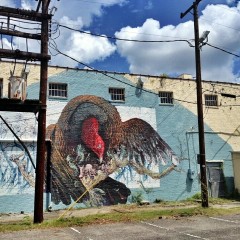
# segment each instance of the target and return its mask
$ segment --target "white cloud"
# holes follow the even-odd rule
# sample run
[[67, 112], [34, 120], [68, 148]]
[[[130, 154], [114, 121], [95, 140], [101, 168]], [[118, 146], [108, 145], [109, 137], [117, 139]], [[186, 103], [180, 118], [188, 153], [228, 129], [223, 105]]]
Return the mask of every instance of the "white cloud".
[[[107, 38], [103, 38], [95, 37], [91, 35], [78, 32], [74, 32], [63, 28], [61, 28], [59, 37], [55, 40], [50, 40], [51, 45], [50, 46], [51, 53], [58, 52], [54, 51], [55, 47], [62, 52], [70, 56], [78, 61], [88, 64], [93, 62], [97, 60], [103, 60], [107, 57], [111, 55], [116, 49], [115, 45], [114, 45], [107, 40]], [[54, 56], [51, 61], [51, 64], [55, 65], [73, 67], [77, 66], [78, 62], [75, 61], [61, 55]], [[81, 17], [78, 17], [74, 22], [67, 17], [63, 17], [61, 21], [65, 26], [69, 26], [75, 28], [71, 25], [76, 24], [81, 29], [83, 25], [83, 21]]]
[[98, 16], [99, 18], [103, 13], [104, 15], [104, 8], [109, 7], [115, 5], [120, 5], [124, 4], [127, 0], [102, 0], [98, 2], [78, 1], [71, 1], [71, 3], [67, 4], [66, 5], [66, 1], [60, 1], [56, 3], [57, 11], [54, 17], [57, 19], [61, 20], [64, 16], [68, 16], [72, 21], [75, 21], [80, 15], [82, 19], [85, 27], [89, 26], [91, 23], [94, 16]]
[[[131, 72], [147, 74], [156, 74], [166, 73], [175, 72], [181, 71], [181, 70], [185, 65], [189, 67], [192, 65], [194, 66], [194, 49], [190, 48], [186, 42], [162, 43], [139, 43], [131, 42], [117, 41], [118, 50], [122, 56], [126, 57], [130, 65], [130, 70]], [[153, 19], [147, 19], [144, 24], [140, 27], [134, 28], [129, 27], [123, 28], [120, 32], [116, 33], [116, 37], [121, 38], [133, 39], [146, 40], [168, 40], [168, 38], [164, 38], [160, 36], [172, 36], [171, 39], [176, 39], [175, 36], [178, 36], [178, 39], [183, 39], [187, 36], [192, 36], [189, 38], [193, 38], [193, 33], [192, 24], [189, 22], [180, 25], [176, 27], [170, 25], [160, 28], [160, 23]], [[186, 61], [179, 61], [182, 57], [186, 57]], [[176, 57], [179, 56], [179, 59]]]
[[33, 9], [31, 8], [37, 4], [35, 2], [33, 6], [33, 2], [31, 0], [31, 2], [27, 0], [21, 0], [21, 7], [24, 9], [29, 10]]
[[[189, 73], [195, 76], [195, 67], [194, 48], [192, 48], [185, 42], [163, 43], [140, 43], [121, 41], [117, 41], [115, 47], [111, 42], [104, 38], [99, 38], [89, 35], [71, 31], [63, 28], [57, 29], [56, 24], [52, 24], [52, 39], [50, 40], [51, 52], [56, 53], [52, 48], [56, 47], [62, 52], [67, 54], [76, 59], [85, 63], [90, 64], [95, 61], [104, 60], [113, 53], [117, 49], [121, 56], [125, 57], [129, 63], [130, 72], [156, 75], [164, 73], [171, 75], [179, 75], [183, 73]], [[210, 30], [209, 39], [209, 43], [235, 53], [239, 53], [239, 49], [240, 45], [239, 41], [240, 35], [239, 28], [240, 16], [240, 2], [236, 7], [229, 7], [226, 5], [207, 5], [199, 19], [200, 30], [200, 34], [206, 30]], [[127, 0], [101, 0], [101, 3], [84, 1], [69, 1], [69, 5], [64, 1], [51, 1], [50, 9], [54, 4], [58, 9], [53, 18], [53, 23], [56, 21], [75, 29], [85, 29], [91, 25], [94, 16], [100, 17], [108, 7], [116, 4], [121, 5], [127, 3]], [[123, 38], [145, 40], [194, 39], [194, 33], [193, 22], [189, 21], [176, 26], [170, 25], [161, 27], [159, 22], [153, 19], [147, 19], [142, 25], [134, 28], [130, 26], [123, 28], [116, 33], [116, 37]], [[202, 78], [208, 80], [233, 81], [235, 77], [232, 70], [234, 61], [233, 56], [212, 48], [208, 46], [204, 46], [201, 51], [202, 61]], [[28, 46], [28, 51], [39, 52], [40, 48], [39, 42], [29, 40], [27, 47], [25, 39], [14, 38], [13, 43], [14, 49], [18, 48], [25, 51]], [[61, 55], [52, 57], [51, 64], [55, 65], [73, 67], [77, 66], [77, 63]], [[29, 9], [35, 9], [37, 2], [32, 0], [21, 0], [21, 7]], [[1, 5], [5, 6], [16, 7], [17, 0], [1, 0]], [[34, 27], [19, 22], [16, 26], [27, 27]], [[9, 47], [10, 45], [9, 38], [4, 40], [4, 44]], [[152, 5], [152, 0], [145, 1], [150, 9]], [[226, 0], [230, 5], [232, 0]]]
[[[88, 64], [97, 60], [101, 61], [112, 54], [115, 51], [116, 47], [105, 38], [101, 38], [77, 32], [73, 32], [63, 28], [61, 28], [59, 37], [55, 41], [57, 45], [57, 48], [66, 54], [80, 61]], [[88, 27], [91, 23], [94, 16], [100, 16], [104, 13], [102, 9], [116, 4], [120, 5], [124, 4], [127, 0], [102, 0], [101, 3], [95, 2], [95, 5], [93, 2], [81, 1], [79, 4], [79, 1], [71, 1], [71, 4], [67, 4], [62, 1], [56, 3], [56, 6], [58, 9], [53, 19], [58, 19], [59, 22], [68, 27], [81, 30], [84, 27]], [[63, 56], [59, 55], [51, 59], [51, 64], [62, 65], [70, 67], [74, 67], [78, 65], [75, 61], [65, 58], [62, 61]]]
[[[64, 52], [68, 55], [81, 62], [88, 64], [96, 60], [103, 60], [110, 55], [115, 51], [116, 47], [112, 44], [105, 38], [101, 38], [76, 32], [71, 34], [71, 36], [66, 43], [65, 50]], [[66, 63], [62, 61], [62, 57], [59, 56], [58, 60], [55, 59], [55, 63], [57, 60], [57, 65], [67, 64]], [[71, 61], [67, 63], [72, 66], [76, 66], [77, 62]]]
[[[183, 42], [167, 43], [137, 43], [133, 42], [117, 41], [118, 52], [129, 61], [130, 71], [134, 73], [151, 74], [159, 74], [166, 73], [171, 75], [174, 74], [179, 75], [183, 73], [189, 73], [195, 76], [195, 55], [194, 48], [190, 48], [187, 43]], [[236, 8], [230, 8], [225, 5], [208, 5], [199, 19], [199, 29], [200, 34], [206, 30], [210, 30], [209, 39], [209, 43], [235, 53], [239, 50], [240, 44], [239, 40], [240, 36], [239, 28], [240, 16], [240, 5]], [[193, 22], [190, 21], [174, 26], [169, 25], [161, 28], [159, 22], [153, 19], [147, 19], [143, 25], [135, 28], [129, 27], [123, 28], [114, 35], [119, 38], [146, 40], [194, 39], [194, 29]], [[210, 46], [204, 46], [201, 53], [202, 61], [202, 79], [221, 81], [233, 81], [236, 77], [233, 73], [233, 65], [234, 57], [231, 55], [209, 47]], [[163, 36], [169, 36], [168, 38]]]
[[[58, 53], [53, 49], [55, 48], [77, 60], [88, 64], [96, 60], [103, 60], [114, 52], [116, 48], [112, 43], [105, 38], [99, 38], [89, 35], [71, 31], [63, 28], [52, 34], [52, 39], [50, 39], [50, 52], [54, 54]], [[90, 25], [94, 16], [100, 16], [104, 13], [102, 9], [116, 4], [120, 5], [124, 4], [127, 0], [103, 0], [100, 2], [90, 3], [86, 1], [72, 1], [68, 4], [64, 1], [52, 1], [50, 8], [53, 7], [53, 2], [58, 9], [53, 17], [52, 33], [55, 31], [57, 26], [54, 22], [56, 21], [66, 26], [79, 30]], [[28, 46], [28, 51], [36, 52], [40, 52], [40, 45], [37, 41], [29, 40], [27, 46], [26, 45], [25, 39], [14, 38], [13, 42], [14, 44], [14, 49], [18, 48], [25, 51]], [[61, 55], [52, 56], [51, 64], [55, 65], [73, 67], [78, 66], [77, 62]], [[21, 0], [21, 8], [28, 9], [36, 9], [36, 2], [31, 0]], [[13, 7], [14, 1], [6, 1], [6, 5]], [[17, 25], [23, 27], [34, 27], [23, 23]], [[5, 39], [5, 44], [10, 45], [7, 39]]]
[[0, 2], [1, 6], [10, 7], [16, 7], [15, 2], [14, 0], [1, 0]]
[[5, 38], [2, 39], [3, 48], [6, 49], [11, 49], [11, 43]]

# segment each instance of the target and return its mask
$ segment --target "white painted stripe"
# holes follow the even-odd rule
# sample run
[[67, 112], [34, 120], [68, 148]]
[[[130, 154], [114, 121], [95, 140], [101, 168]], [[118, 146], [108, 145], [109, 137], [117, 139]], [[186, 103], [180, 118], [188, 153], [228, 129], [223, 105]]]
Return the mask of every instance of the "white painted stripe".
[[152, 226], [159, 228], [164, 229], [169, 231], [171, 229], [157, 225], [150, 223], [142, 221], [141, 222], [141, 223]]
[[[80, 234], [82, 233], [76, 229], [72, 227], [69, 229], [71, 229], [76, 232]], [[88, 240], [92, 240], [94, 239], [88, 238]]]
[[157, 225], [142, 221], [141, 222], [141, 223], [155, 227], [163, 229], [170, 231], [176, 232], [180, 234], [181, 234], [195, 238], [204, 240], [208, 240], [207, 238], [203, 238], [199, 236], [190, 234], [189, 233], [179, 232], [175, 231], [175, 230], [164, 227]]
[[239, 224], [239, 221], [234, 221], [220, 218], [208, 217], [211, 219], [221, 221], [233, 223]]
[[72, 230], [80, 234], [82, 233], [76, 229], [72, 227], [71, 228]]

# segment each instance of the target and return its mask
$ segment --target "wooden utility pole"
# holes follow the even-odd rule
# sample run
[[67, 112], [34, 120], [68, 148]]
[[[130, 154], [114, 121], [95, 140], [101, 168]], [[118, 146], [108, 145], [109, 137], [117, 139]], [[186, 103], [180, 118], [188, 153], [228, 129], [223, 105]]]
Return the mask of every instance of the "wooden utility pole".
[[[0, 49], [0, 58], [19, 59], [29, 61], [41, 61], [40, 76], [40, 85], [39, 100], [32, 100], [26, 99], [24, 102], [19, 99], [0, 99], [0, 111], [25, 112], [30, 112], [39, 113], [38, 120], [38, 128], [37, 151], [36, 168], [35, 191], [34, 214], [34, 223], [41, 223], [43, 220], [43, 200], [44, 180], [45, 168], [44, 164], [45, 160], [45, 145], [46, 123], [46, 106], [47, 92], [48, 62], [50, 59], [48, 52], [49, 23], [51, 19], [51, 15], [48, 14], [48, 7], [51, 0], [39, 0], [37, 11], [18, 9], [0, 6], [0, 16], [6, 17], [8, 27], [0, 29], [0, 34], [19, 37], [28, 39], [41, 40], [41, 53], [26, 52], [19, 50]], [[41, 25], [41, 34], [34, 34], [21, 32], [10, 28], [11, 18], [18, 19], [24, 19], [30, 21], [39, 22]], [[42, 4], [42, 13], [37, 12]]]
[[[44, 182], [45, 161], [46, 145], [45, 147], [46, 126], [46, 107], [47, 91], [48, 63], [48, 59], [41, 59], [40, 80], [40, 86], [39, 99], [42, 106], [39, 112], [38, 121], [38, 130], [37, 151], [36, 168], [35, 191], [34, 217], [34, 223], [41, 223], [43, 220], [43, 204]], [[41, 55], [48, 55], [48, 40], [49, 28], [48, 26], [49, 22], [47, 18], [42, 18], [41, 37]], [[48, 10], [49, 0], [42, 0], [42, 12], [43, 16], [48, 14]]]
[[199, 154], [198, 156], [200, 165], [201, 185], [202, 207], [207, 207], [209, 206], [208, 201], [208, 189], [206, 173], [206, 164], [205, 147], [204, 126], [203, 116], [202, 95], [202, 87], [201, 68], [200, 47], [199, 34], [198, 13], [198, 4], [202, 1], [200, 0], [196, 0], [190, 8], [185, 11], [187, 12], [181, 13], [181, 18], [182, 18], [189, 12], [193, 9], [194, 13], [194, 21], [195, 43], [195, 56], [196, 72], [197, 94], [197, 100], [198, 120], [199, 142]]

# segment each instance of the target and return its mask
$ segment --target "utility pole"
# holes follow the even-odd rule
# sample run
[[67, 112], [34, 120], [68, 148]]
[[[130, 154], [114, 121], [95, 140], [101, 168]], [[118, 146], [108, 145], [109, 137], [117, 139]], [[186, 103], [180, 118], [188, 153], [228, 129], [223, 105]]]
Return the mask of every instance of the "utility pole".
[[202, 89], [201, 68], [200, 46], [199, 34], [198, 13], [198, 4], [202, 1], [200, 0], [196, 0], [190, 8], [188, 9], [183, 13], [181, 13], [181, 18], [182, 18], [189, 12], [193, 9], [194, 13], [194, 21], [195, 43], [195, 55], [196, 73], [197, 95], [197, 102], [198, 120], [199, 142], [199, 152], [198, 159], [200, 164], [201, 184], [202, 207], [207, 207], [209, 206], [208, 199], [208, 189], [206, 173], [206, 164], [205, 147], [204, 126], [203, 116], [202, 95]]
[[[39, 40], [41, 41], [41, 53], [25, 52], [18, 49], [14, 50], [4, 49], [0, 49], [0, 58], [5, 58], [17, 60], [18, 59], [29, 61], [41, 61], [40, 74], [40, 85], [39, 100], [33, 100], [27, 99], [23, 101], [20, 99], [0, 99], [0, 111], [27, 112], [39, 113], [38, 120], [38, 128], [37, 151], [36, 167], [35, 188], [34, 217], [34, 223], [41, 223], [43, 220], [43, 192], [44, 188], [45, 162], [45, 146], [46, 124], [46, 107], [48, 62], [51, 58], [48, 54], [48, 35], [49, 37], [48, 25], [52, 16], [48, 14], [48, 7], [51, 0], [39, 0], [38, 4], [37, 11], [11, 8], [0, 6], [0, 16], [5, 16], [7, 23], [7, 27], [0, 27], [0, 34], [19, 37], [28, 39]], [[18, 31], [10, 28], [11, 19], [23, 19], [28, 21], [39, 22], [41, 25], [41, 34], [34, 34]], [[37, 12], [42, 4], [42, 13]]]
[[[38, 135], [37, 148], [36, 167], [35, 190], [34, 218], [34, 223], [41, 223], [43, 220], [43, 203], [44, 183], [45, 161], [46, 145], [45, 147], [46, 125], [46, 107], [47, 91], [48, 63], [48, 59], [41, 59], [40, 80], [40, 85], [39, 100], [43, 107], [39, 110], [38, 123]], [[48, 55], [48, 40], [49, 28], [48, 26], [49, 22], [48, 18], [42, 17], [41, 34], [41, 55]], [[38, 2], [42, 2], [42, 15], [47, 17], [48, 13], [48, 7], [51, 0], [43, 0]]]

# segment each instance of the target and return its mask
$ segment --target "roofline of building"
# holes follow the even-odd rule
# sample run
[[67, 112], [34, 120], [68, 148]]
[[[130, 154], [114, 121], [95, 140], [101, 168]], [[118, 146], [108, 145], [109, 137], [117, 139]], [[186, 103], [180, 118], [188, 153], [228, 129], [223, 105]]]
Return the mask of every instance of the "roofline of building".
[[[87, 71], [91, 71], [100, 73], [111, 74], [125, 75], [136, 76], [148, 77], [164, 79], [170, 79], [188, 81], [195, 81], [195, 78], [185, 78], [175, 77], [156, 75], [142, 74], [136, 73], [118, 72], [102, 70], [92, 69], [87, 69], [75, 67], [68, 67], [53, 65], [48, 65], [49, 67], [63, 69], [68, 70]], [[208, 83], [225, 84], [235, 85], [239, 86], [240, 84], [240, 83], [226, 82], [222, 81], [218, 81], [206, 80], [202, 79], [202, 82]], [[0, 58], [0, 62], [11, 63], [15, 63], [15, 61], [9, 61], [1, 59]], [[26, 64], [31, 65], [36, 65], [40, 66], [40, 63], [37, 62], [33, 63], [29, 62]], [[16, 61], [17, 64], [24, 64], [27, 62], [23, 61]], [[190, 75], [189, 73], [188, 75]]]

